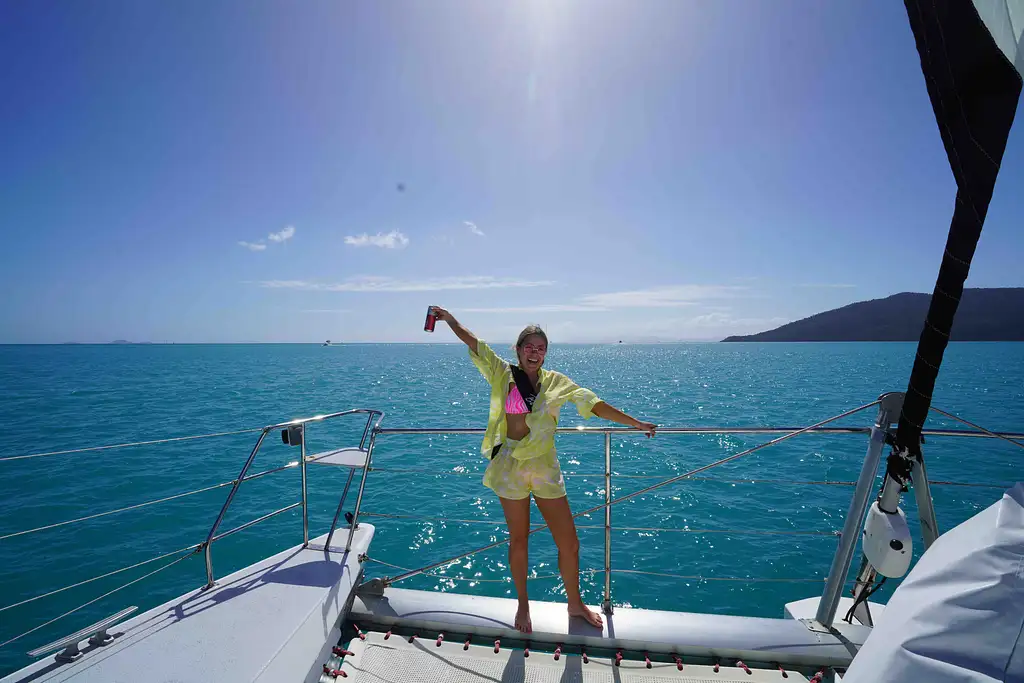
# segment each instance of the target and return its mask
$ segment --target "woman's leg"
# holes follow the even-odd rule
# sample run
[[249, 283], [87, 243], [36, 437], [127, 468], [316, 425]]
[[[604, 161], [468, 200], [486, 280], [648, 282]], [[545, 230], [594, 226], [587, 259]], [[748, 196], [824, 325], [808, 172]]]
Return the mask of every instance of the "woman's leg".
[[537, 505], [550, 529], [558, 550], [558, 564], [566, 591], [570, 616], [578, 616], [583, 618], [595, 627], [600, 627], [604, 624], [601, 615], [585, 606], [582, 600], [579, 587], [579, 552], [580, 546], [574, 522], [567, 498], [564, 496], [559, 498], [535, 498]]
[[512, 577], [516, 588], [519, 605], [515, 619], [515, 628], [524, 633], [531, 633], [532, 623], [530, 618], [527, 588], [528, 546], [528, 534], [530, 526], [530, 497], [520, 499], [510, 499], [499, 497], [502, 505], [510, 535], [509, 554], [509, 561]]

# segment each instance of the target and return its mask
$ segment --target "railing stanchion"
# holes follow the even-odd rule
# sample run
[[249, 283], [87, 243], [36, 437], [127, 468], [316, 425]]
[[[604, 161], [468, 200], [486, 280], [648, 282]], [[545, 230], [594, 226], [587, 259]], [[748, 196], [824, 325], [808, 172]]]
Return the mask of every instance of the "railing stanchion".
[[611, 597], [611, 504], [612, 497], [611, 480], [611, 432], [606, 431], [604, 435], [605, 484], [604, 533], [605, 537], [604, 560], [604, 596], [602, 606], [603, 611], [607, 614], [612, 614], [613, 608]]
[[371, 425], [376, 412], [372, 410], [368, 412], [367, 421], [362, 434], [359, 445], [360, 450], [364, 449], [367, 436], [370, 430]]
[[301, 493], [302, 513], [303, 541], [304, 546], [308, 545], [309, 541], [308, 510], [307, 483], [306, 452], [306, 425], [302, 423], [300, 434], [301, 439], [300, 448]]
[[264, 428], [244, 465], [234, 483], [221, 510], [212, 527], [204, 544], [204, 553], [207, 577], [206, 588], [211, 588], [214, 584], [211, 548], [217, 530], [247, 472], [254, 460], [270, 428]]
[[833, 559], [822, 596], [814, 620], [827, 627], [831, 627], [839, 603], [843, 586], [850, 568], [868, 506], [869, 500], [878, 471], [887, 430], [891, 424], [899, 418], [903, 395], [894, 392], [885, 394], [880, 398], [877, 418], [871, 432], [868, 448], [845, 520], [839, 544]]
[[368, 472], [370, 468], [372, 454], [375, 444], [377, 432], [373, 430], [370, 435], [365, 462], [364, 464], [351, 524], [350, 531], [346, 543], [345, 552], [351, 551], [351, 546], [358, 520], [362, 500]]
[[325, 548], [329, 550], [334, 533], [346, 499], [355, 473], [355, 468], [350, 468], [345, 486], [342, 494], [325, 543]]
[[924, 545], [926, 551], [939, 537], [938, 525], [935, 513], [933, 500], [930, 490], [930, 484], [927, 474], [925, 464], [923, 459], [914, 462], [911, 474], [913, 488], [916, 500]]

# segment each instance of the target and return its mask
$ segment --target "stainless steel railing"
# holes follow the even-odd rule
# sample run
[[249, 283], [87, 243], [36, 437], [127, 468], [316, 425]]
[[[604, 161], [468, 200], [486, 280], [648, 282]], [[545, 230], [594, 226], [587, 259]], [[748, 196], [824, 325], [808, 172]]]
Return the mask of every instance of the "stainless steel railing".
[[[886, 435], [899, 414], [903, 394], [889, 393], [873, 402], [808, 427], [659, 427], [658, 434], [779, 434], [777, 438], [687, 473], [675, 476], [624, 496], [612, 499], [611, 439], [613, 434], [636, 433], [634, 429], [620, 427], [574, 428], [558, 428], [557, 434], [603, 434], [605, 463], [603, 475], [605, 492], [605, 503], [574, 514], [574, 518], [604, 509], [604, 567], [599, 570], [604, 576], [602, 608], [608, 613], [612, 613], [611, 575], [615, 570], [612, 566], [611, 521], [611, 506], [616, 504], [746, 455], [801, 434], [870, 434], [868, 450], [857, 483], [852, 483], [854, 491], [844, 526], [825, 586], [818, 615], [820, 621], [827, 625], [832, 623], [840, 594], [850, 568], [860, 530], [878, 469]], [[924, 430], [922, 435], [1003, 439], [1024, 449], [1021, 433], [994, 432], [935, 408], [937, 413], [971, 426], [973, 430], [943, 429]], [[426, 573], [473, 554], [504, 545], [508, 541], [499, 541], [417, 569], [409, 569], [394, 577], [385, 577], [372, 589], [377, 590], [402, 580]], [[475, 428], [384, 428], [375, 430], [375, 435], [481, 434], [486, 430]], [[874, 406], [880, 407], [874, 427], [830, 427], [826, 424]], [[926, 504], [919, 503], [923, 523], [934, 519], [927, 479], [922, 466], [921, 475], [915, 485], [924, 488]], [[538, 525], [530, 529], [530, 534], [544, 529], [547, 525]]]
[[[730, 427], [718, 426], [696, 427], [668, 427], [658, 426], [657, 434], [781, 434], [799, 430], [803, 433], [830, 434], [870, 434], [871, 427], [827, 427], [805, 428], [790, 426], [774, 427], [752, 426]], [[1024, 432], [993, 431], [973, 428], [969, 430], [953, 429], [923, 429], [922, 436], [960, 437], [990, 439], [1002, 439], [1024, 448]], [[486, 430], [482, 428], [380, 428], [375, 431], [382, 435], [412, 434], [410, 435], [441, 434], [484, 434]], [[637, 434], [637, 429], [624, 427], [561, 427], [554, 430], [560, 434], [592, 434], [616, 433]], [[947, 413], [942, 414], [968, 424], [973, 424]], [[874, 407], [876, 401], [865, 406]]]
[[[604, 559], [604, 583], [602, 607], [609, 615], [613, 609], [611, 590], [612, 557], [611, 538], [611, 506], [617, 504], [753, 453], [805, 433], [828, 430], [833, 433], [860, 433], [861, 429], [828, 427], [826, 425], [879, 404], [884, 399], [879, 399], [806, 427], [787, 430], [775, 428], [744, 427], [728, 428], [659, 428], [659, 434], [714, 433], [782, 433], [774, 439], [680, 475], [674, 476], [626, 495], [612, 499], [611, 494], [611, 436], [615, 433], [638, 433], [635, 429], [616, 427], [582, 428], [558, 428], [557, 433], [603, 434], [605, 449], [605, 503], [573, 514], [574, 519], [603, 509], [605, 538]], [[374, 589], [381, 589], [396, 582], [422, 574], [468, 556], [504, 545], [510, 541], [506, 540], [492, 543], [448, 559], [381, 580]], [[377, 429], [374, 434], [439, 434], [478, 433], [484, 430], [454, 429]], [[531, 529], [527, 534], [532, 534], [547, 528], [546, 524]]]
[[[149, 572], [0, 643], [0, 648], [13, 643], [126, 588], [172, 567], [196, 554], [205, 554], [208, 588], [213, 583], [212, 543], [293, 509], [302, 507], [303, 545], [309, 544], [307, 479], [305, 475], [305, 466], [313, 457], [306, 454], [306, 427], [310, 424], [355, 414], [365, 414], [367, 418], [359, 444], [359, 451], [365, 450], [367, 455], [362, 467], [351, 469], [348, 480], [350, 485], [356, 469], [363, 469], [355, 513], [345, 550], [350, 550], [372, 453], [374, 433], [383, 418], [383, 411], [368, 409], [354, 409], [290, 421], [258, 428], [105, 445], [0, 457], [0, 465], [10, 462], [32, 459], [182, 442], [259, 432], [258, 438], [237, 478], [209, 486], [58, 522], [0, 535], [0, 541], [16, 537], [45, 531], [175, 500], [229, 486], [231, 489], [205, 541], [154, 557], [8, 604], [0, 606], [0, 613], [88, 584], [168, 558], [174, 559]], [[297, 502], [251, 520], [229, 530], [218, 533], [219, 527], [232, 503], [241, 484], [290, 469], [301, 467], [301, 499]], [[267, 435], [277, 429], [297, 428], [301, 438], [301, 456], [299, 460], [253, 474], [249, 471]], [[347, 484], [337, 509], [342, 510], [349, 488]], [[337, 523], [337, 514], [330, 530], [332, 536]], [[106, 620], [85, 629], [98, 629]], [[330, 547], [330, 536], [325, 547]]]
[[[365, 487], [366, 475], [371, 463], [372, 452], [376, 434], [384, 415], [382, 411], [370, 409], [354, 409], [294, 420], [264, 427], [233, 485], [202, 546], [205, 561], [207, 580], [206, 589], [215, 585], [212, 558], [212, 544], [220, 539], [300, 506], [302, 511], [303, 546], [309, 544], [308, 516], [306, 428], [310, 424], [355, 414], [367, 414], [367, 419], [359, 445], [359, 450], [366, 449], [367, 453], [358, 493], [354, 515], [345, 549], [350, 550]], [[288, 430], [292, 433], [297, 433], [301, 450], [299, 462], [301, 477], [301, 500], [297, 503], [286, 506], [220, 534], [216, 532], [230, 507], [241, 484], [259, 475], [246, 476], [267, 435], [275, 430]], [[338, 508], [340, 513], [349, 489], [347, 483]], [[336, 513], [328, 538], [328, 547], [338, 520]], [[349, 485], [355, 470], [351, 470], [349, 478]]]
[[[0, 536], [0, 540], [44, 531], [230, 486], [230, 491], [205, 541], [1, 607], [2, 612], [132, 569], [177, 555], [176, 559], [105, 594], [0, 644], [4, 646], [76, 612], [102, 598], [175, 565], [194, 554], [204, 553], [208, 587], [214, 581], [211, 545], [220, 539], [302, 506], [303, 544], [309, 544], [307, 479], [304, 470], [311, 457], [306, 454], [306, 428], [309, 424], [355, 414], [365, 414], [367, 418], [358, 448], [367, 451], [346, 547], [349, 551], [360, 513], [368, 472], [372, 470], [372, 453], [378, 436], [429, 434], [482, 434], [485, 430], [478, 428], [380, 428], [383, 412], [370, 409], [356, 409], [299, 419], [259, 428], [1, 457], [0, 466], [6, 462], [228, 436], [246, 433], [260, 433], [237, 478], [199, 489]], [[658, 434], [756, 434], [779, 435], [775, 439], [692, 471], [665, 480], [618, 498], [612, 498], [611, 477], [636, 478], [658, 478], [654, 475], [613, 474], [611, 466], [611, 440], [613, 435], [637, 432], [623, 427], [561, 428], [556, 431], [563, 434], [603, 435], [605, 450], [604, 472], [590, 476], [603, 476], [605, 485], [605, 499], [602, 504], [576, 514], [576, 518], [604, 509], [603, 527], [605, 534], [605, 559], [603, 568], [584, 571], [604, 574], [604, 608], [612, 609], [611, 574], [635, 570], [617, 570], [612, 567], [611, 531], [612, 527], [611, 506], [681, 479], [695, 479], [696, 474], [800, 434], [871, 434], [878, 428], [825, 426], [839, 416], [808, 427], [660, 427]], [[218, 534], [219, 528], [242, 483], [293, 468], [302, 469], [301, 500]], [[268, 434], [277, 429], [299, 428], [302, 452], [299, 460], [253, 474], [249, 472]], [[932, 408], [935, 413], [964, 424], [972, 429], [931, 429], [922, 431], [925, 436], [939, 436], [1001, 439], [1024, 449], [1024, 433], [991, 431], [947, 412]], [[403, 570], [404, 574], [385, 580], [390, 583], [421, 574], [471, 554], [502, 545], [498, 542], [418, 569]], [[326, 547], [330, 544], [357, 468], [350, 472], [329, 532]], [[862, 494], [863, 482], [775, 482], [853, 486], [855, 502]], [[845, 572], [832, 571], [826, 583], [826, 596], [834, 589], [827, 587], [837, 581], [841, 587], [849, 567], [848, 561]], [[981, 483], [930, 482], [959, 486], [989, 486]], [[880, 403], [876, 401], [843, 414], [849, 415]], [[847, 516], [859, 525], [863, 516]], [[859, 533], [843, 534], [856, 540]], [[681, 577], [711, 580], [715, 577]], [[541, 524], [530, 533], [546, 528]], [[721, 580], [742, 580], [728, 577]]]

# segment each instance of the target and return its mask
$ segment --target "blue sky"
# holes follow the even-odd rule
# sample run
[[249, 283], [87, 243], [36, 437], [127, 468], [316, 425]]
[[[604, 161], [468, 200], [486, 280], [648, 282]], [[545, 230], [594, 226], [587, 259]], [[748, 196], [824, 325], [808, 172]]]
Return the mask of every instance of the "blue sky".
[[[451, 335], [421, 332], [427, 304], [445, 305], [485, 339], [508, 340], [527, 322], [540, 322], [556, 341], [707, 339], [764, 329], [835, 306], [901, 291], [930, 291], [939, 264], [955, 194], [902, 2], [739, 2], [578, 0], [379, 2], [136, 2], [8, 2], [0, 5], [0, 251], [0, 342], [147, 340], [190, 342], [269, 341], [443, 341]], [[1022, 286], [1024, 139], [1017, 123], [968, 285]]]

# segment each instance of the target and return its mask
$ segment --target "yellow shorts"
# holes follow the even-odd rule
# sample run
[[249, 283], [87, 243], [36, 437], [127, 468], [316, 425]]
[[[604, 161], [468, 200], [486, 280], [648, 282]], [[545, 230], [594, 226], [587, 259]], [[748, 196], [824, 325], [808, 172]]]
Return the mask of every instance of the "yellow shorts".
[[519, 442], [510, 440], [503, 444], [499, 452], [490, 462], [484, 474], [483, 483], [500, 497], [515, 500], [528, 498], [531, 493], [537, 498], [548, 499], [560, 498], [567, 495], [562, 474], [555, 451], [527, 460], [519, 460], [512, 456], [512, 451]]

